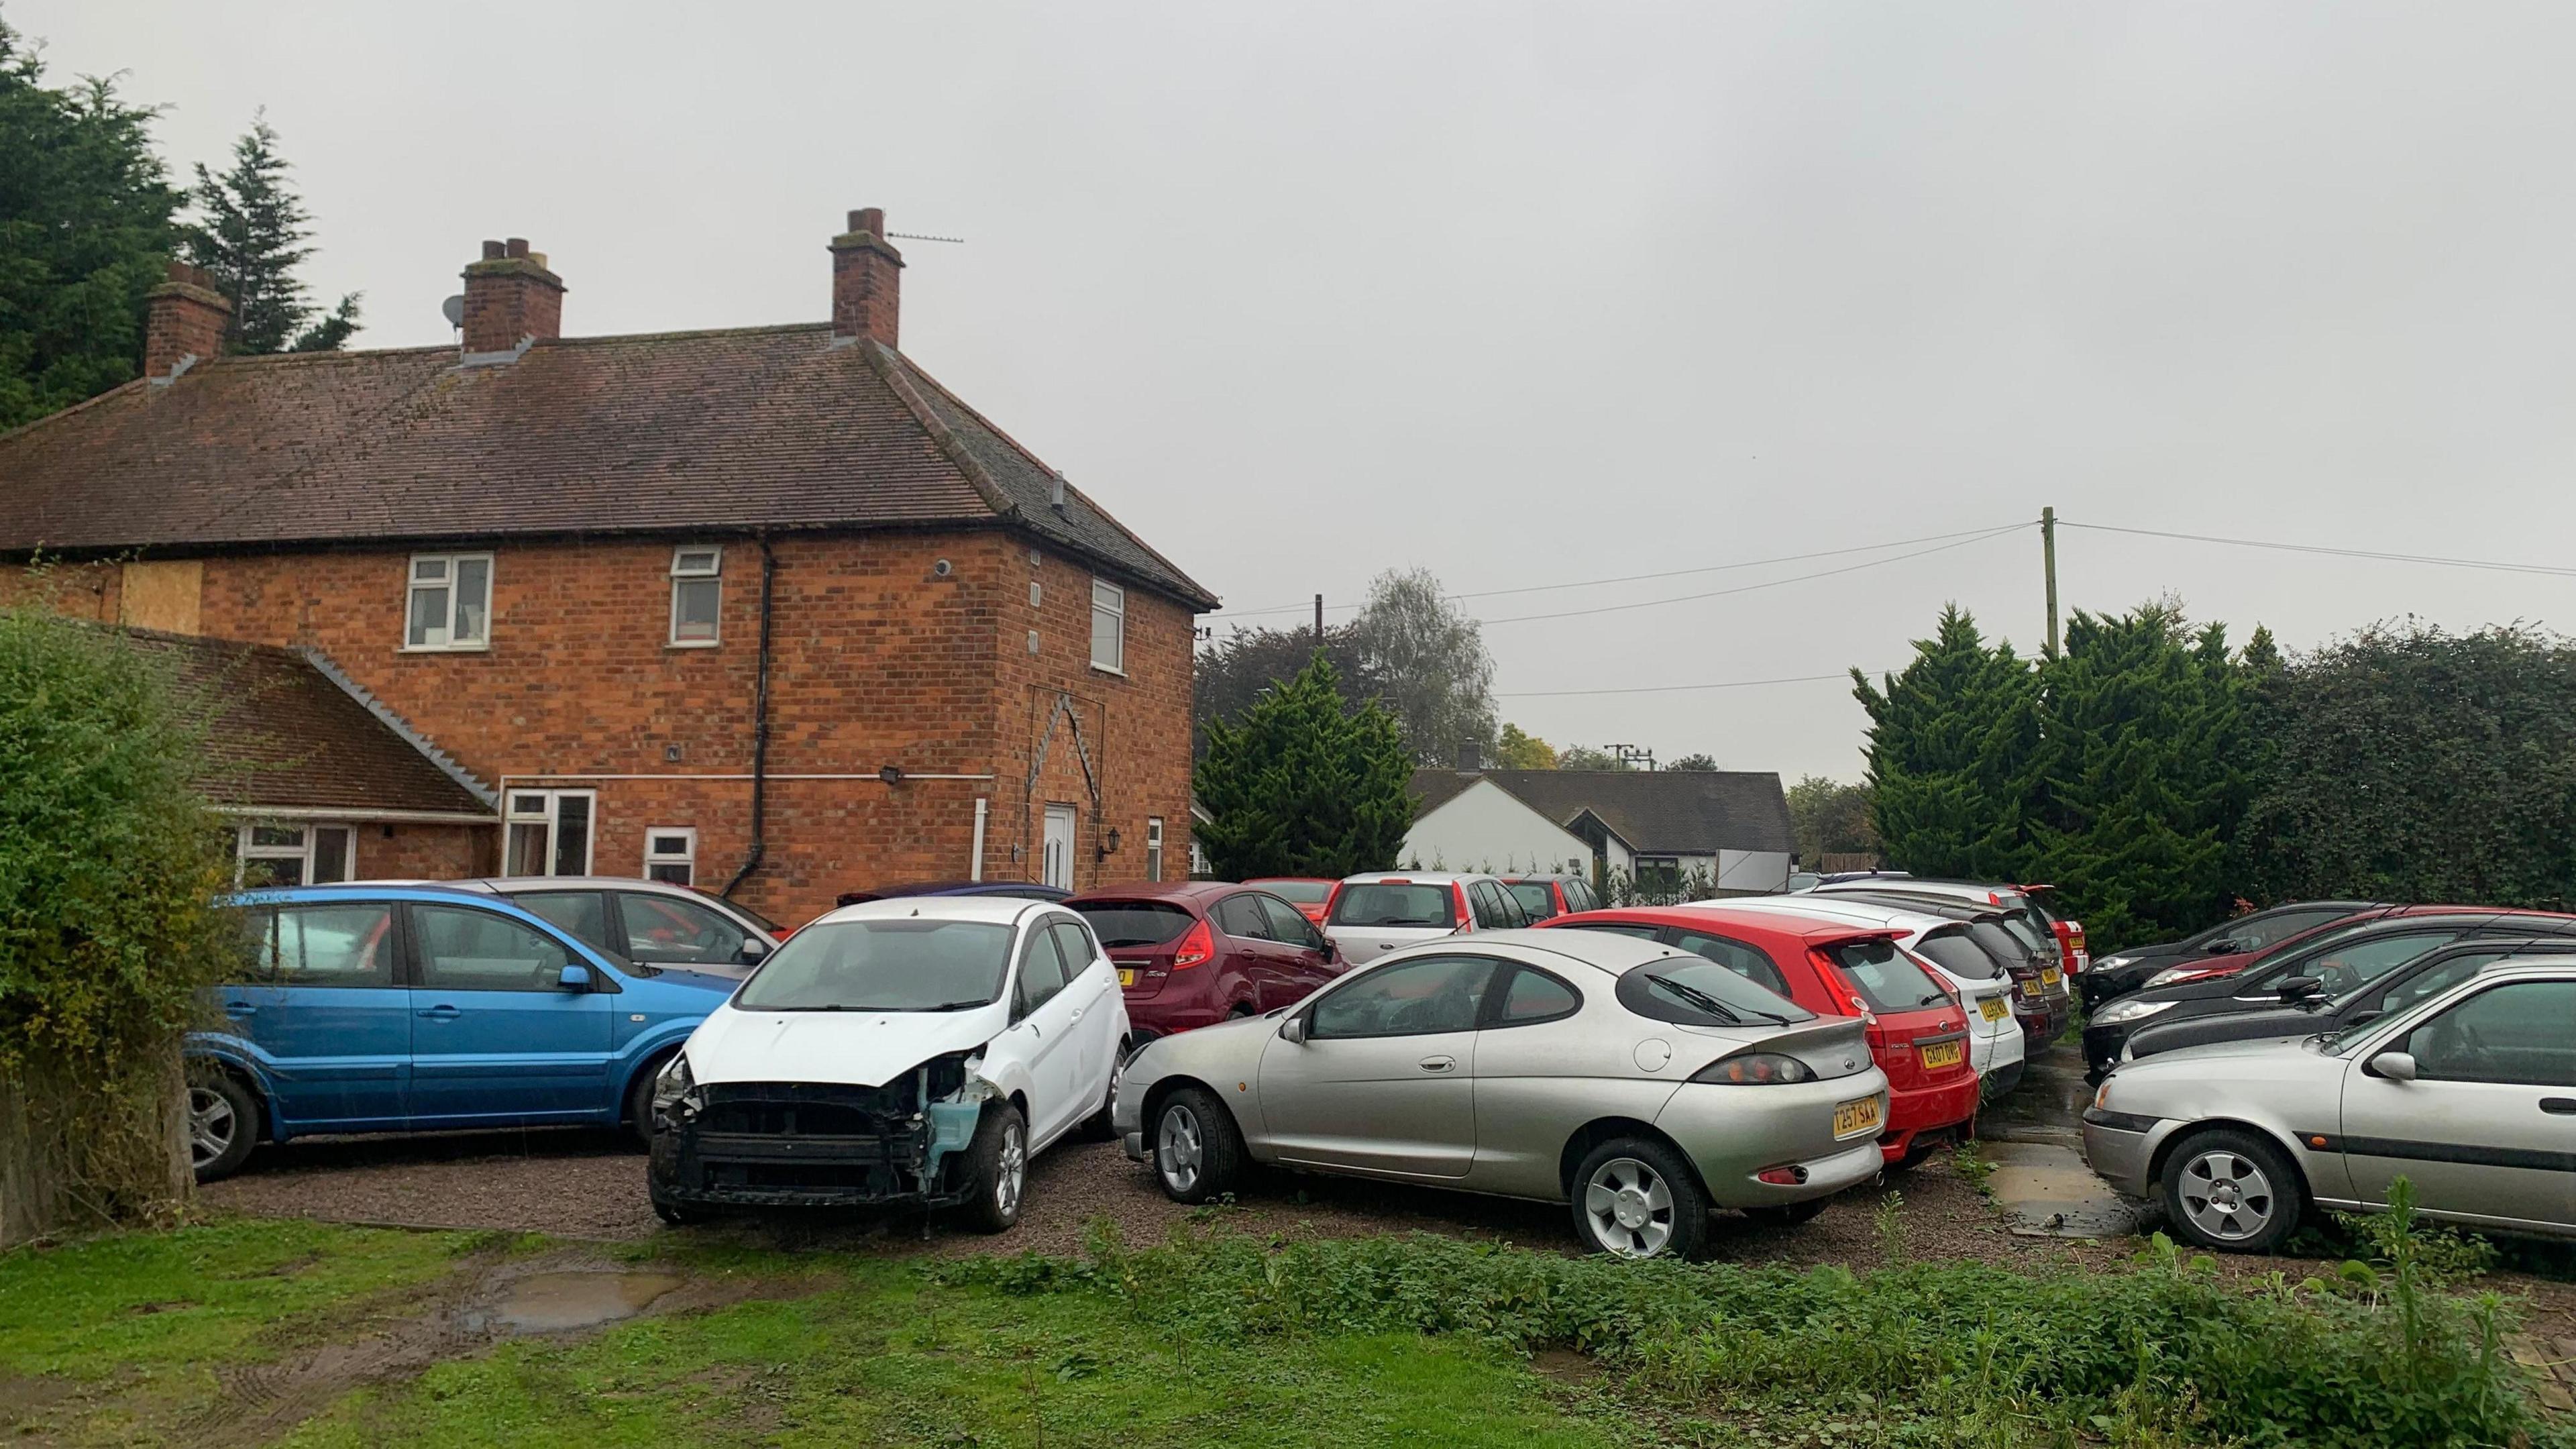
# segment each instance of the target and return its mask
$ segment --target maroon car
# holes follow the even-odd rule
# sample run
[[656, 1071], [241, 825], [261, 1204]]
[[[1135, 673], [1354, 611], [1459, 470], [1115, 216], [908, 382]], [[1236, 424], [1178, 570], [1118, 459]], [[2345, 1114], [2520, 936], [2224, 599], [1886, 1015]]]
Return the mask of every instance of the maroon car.
[[1341, 973], [1338, 951], [1295, 905], [1269, 891], [1223, 881], [1104, 886], [1064, 902], [1088, 921], [1118, 972], [1135, 1043], [1294, 1003]]

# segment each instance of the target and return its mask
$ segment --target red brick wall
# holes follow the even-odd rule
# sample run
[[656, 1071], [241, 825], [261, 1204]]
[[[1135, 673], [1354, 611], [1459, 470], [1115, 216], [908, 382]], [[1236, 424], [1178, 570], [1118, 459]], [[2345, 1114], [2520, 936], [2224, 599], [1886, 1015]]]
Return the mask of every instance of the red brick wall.
[[357, 826], [356, 871], [359, 879], [453, 879], [493, 874], [497, 869], [495, 837], [491, 826], [400, 823], [387, 825], [370, 823]]

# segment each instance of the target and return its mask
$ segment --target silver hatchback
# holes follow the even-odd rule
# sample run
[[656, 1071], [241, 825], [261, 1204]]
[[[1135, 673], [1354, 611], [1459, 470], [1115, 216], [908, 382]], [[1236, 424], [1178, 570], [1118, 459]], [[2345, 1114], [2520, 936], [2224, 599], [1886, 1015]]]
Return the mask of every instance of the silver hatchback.
[[1324, 930], [1349, 965], [1364, 964], [1388, 952], [1448, 935], [1531, 926], [1528, 913], [1499, 878], [1480, 874], [1412, 871], [1370, 873], [1347, 878], [1336, 887], [1327, 905]]
[[1503, 930], [1402, 949], [1348, 975], [1295, 1007], [1155, 1040], [1127, 1064], [1113, 1100], [1113, 1126], [1173, 1199], [1198, 1203], [1230, 1190], [1246, 1162], [1571, 1204], [1578, 1234], [1589, 1247], [1626, 1257], [1689, 1256], [1703, 1245], [1712, 1208], [1735, 1208], [1784, 1224], [1812, 1217], [1826, 1197], [1877, 1176], [1889, 1092], [1858, 1019], [1820, 1019], [1710, 960], [1652, 942], [1595, 932]]
[[2491, 969], [2404, 1012], [2304, 1040], [2239, 1042], [2173, 1051], [2117, 1067], [2082, 1118], [2086, 1156], [2096, 1172], [2125, 1194], [2159, 1199], [2177, 1232], [2201, 1247], [2269, 1252], [2288, 1239], [2310, 1207], [2367, 1211], [2386, 1207], [2392, 1181], [2407, 1176], [2426, 1215], [2483, 1227], [2550, 1236], [2576, 1236], [2576, 956]]

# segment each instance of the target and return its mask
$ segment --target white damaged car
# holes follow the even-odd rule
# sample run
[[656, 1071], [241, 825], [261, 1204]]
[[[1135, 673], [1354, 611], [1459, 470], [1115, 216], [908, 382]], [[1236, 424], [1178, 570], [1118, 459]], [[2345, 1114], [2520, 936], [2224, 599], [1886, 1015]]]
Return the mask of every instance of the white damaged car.
[[886, 1205], [960, 1208], [972, 1227], [999, 1233], [1019, 1219], [1029, 1159], [1072, 1130], [1108, 1136], [1110, 1085], [1130, 1032], [1115, 970], [1081, 916], [1052, 903], [1008, 898], [916, 897], [875, 901], [834, 911], [793, 934], [693, 1035], [654, 1086], [648, 1184], [655, 1212], [674, 1224], [733, 1208]]

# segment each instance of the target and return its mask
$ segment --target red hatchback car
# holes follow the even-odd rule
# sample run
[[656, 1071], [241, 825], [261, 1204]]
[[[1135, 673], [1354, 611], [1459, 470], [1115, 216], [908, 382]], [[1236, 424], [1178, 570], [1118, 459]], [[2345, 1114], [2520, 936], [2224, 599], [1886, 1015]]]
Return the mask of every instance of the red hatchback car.
[[1885, 1161], [1908, 1166], [1969, 1122], [1979, 1102], [1979, 1084], [1968, 1053], [1968, 1027], [1964, 1008], [1952, 991], [1885, 932], [1768, 911], [1731, 912], [1704, 903], [1688, 908], [1618, 908], [1557, 917], [1542, 928], [1604, 930], [1652, 940], [1708, 958], [1819, 1015], [1863, 1018], [1873, 1058], [1890, 1082], [1890, 1107], [1878, 1140]]
[[1339, 952], [1294, 905], [1269, 891], [1224, 881], [1108, 886], [1072, 897], [1063, 904], [1085, 917], [1117, 970], [1135, 1043], [1294, 1003], [1341, 973]]
[[1339, 884], [1338, 878], [1268, 877], [1243, 881], [1243, 885], [1261, 888], [1279, 896], [1298, 908], [1309, 921], [1321, 926], [1332, 895]]

